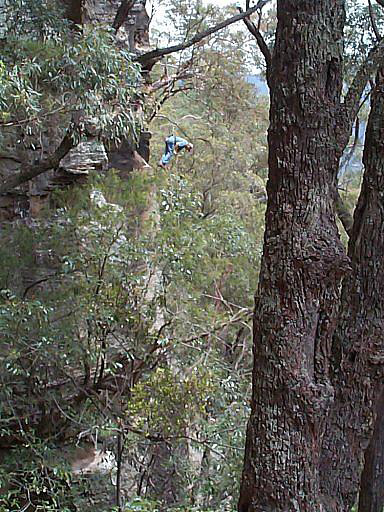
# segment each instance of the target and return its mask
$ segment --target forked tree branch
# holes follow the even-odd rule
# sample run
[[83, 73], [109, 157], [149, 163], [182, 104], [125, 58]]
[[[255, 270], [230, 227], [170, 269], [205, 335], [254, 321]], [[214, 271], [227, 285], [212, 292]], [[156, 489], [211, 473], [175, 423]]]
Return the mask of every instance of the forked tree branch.
[[133, 61], [139, 62], [142, 66], [158, 60], [164, 56], [189, 48], [207, 37], [232, 24], [244, 19], [252, 14], [265, 5], [270, 0], [259, 0], [257, 5], [218, 24], [204, 31], [197, 34], [192, 38], [182, 43], [165, 48], [159, 48], [141, 55], [133, 57]]
[[[255, 38], [259, 48], [263, 55], [265, 59], [266, 65], [266, 72], [267, 82], [269, 83], [270, 72], [272, 59], [271, 53], [260, 31], [247, 15], [243, 20], [246, 26], [249, 31]], [[263, 2], [259, 2], [259, 10], [270, 0], [263, 0]], [[240, 6], [238, 9], [241, 14], [243, 11]], [[249, 4], [247, 0], [247, 8]]]
[[368, 4], [370, 19], [372, 27], [373, 30], [377, 41], [380, 41], [381, 37], [382, 38], [379, 32], [376, 21], [373, 9], [371, 0], [368, 0]]

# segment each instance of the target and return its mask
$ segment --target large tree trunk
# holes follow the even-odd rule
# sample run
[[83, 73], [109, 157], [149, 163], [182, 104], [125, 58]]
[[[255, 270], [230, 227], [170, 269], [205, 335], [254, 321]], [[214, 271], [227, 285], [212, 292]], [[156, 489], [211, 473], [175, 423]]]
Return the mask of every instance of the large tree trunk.
[[254, 361], [252, 413], [248, 424], [246, 450], [239, 506], [240, 512], [313, 512], [320, 511], [318, 467], [324, 418], [334, 393], [329, 381], [327, 361], [335, 323], [340, 280], [347, 267], [347, 259], [339, 239], [332, 206], [335, 176], [341, 151], [336, 139], [338, 109], [341, 91], [342, 35], [345, 14], [343, 0], [278, 0], [278, 23], [270, 77], [271, 99], [269, 138], [269, 164], [268, 201], [264, 249], [254, 321]]
[[334, 385], [336, 393], [325, 435], [321, 465], [322, 488], [325, 495], [334, 497], [334, 510], [346, 512], [356, 503], [363, 463], [363, 456], [372, 435], [376, 404], [383, 387], [384, 337], [384, 198], [384, 68], [378, 72], [372, 97], [363, 158], [365, 172], [361, 192], [354, 216], [354, 223], [349, 244], [349, 251], [353, 272], [344, 280], [339, 319], [333, 342]]
[[376, 410], [376, 419], [373, 434], [368, 448], [365, 453], [365, 460], [364, 469], [362, 473], [360, 488], [358, 512], [382, 512], [384, 508], [384, 392], [382, 392]]

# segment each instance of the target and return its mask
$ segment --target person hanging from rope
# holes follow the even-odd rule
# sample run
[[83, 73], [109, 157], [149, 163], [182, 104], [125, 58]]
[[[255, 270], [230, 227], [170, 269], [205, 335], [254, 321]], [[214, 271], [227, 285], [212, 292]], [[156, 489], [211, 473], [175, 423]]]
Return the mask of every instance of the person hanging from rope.
[[166, 168], [174, 154], [178, 153], [184, 149], [190, 153], [193, 149], [193, 144], [182, 138], [174, 135], [170, 135], [165, 140], [165, 151], [159, 163], [162, 168]]

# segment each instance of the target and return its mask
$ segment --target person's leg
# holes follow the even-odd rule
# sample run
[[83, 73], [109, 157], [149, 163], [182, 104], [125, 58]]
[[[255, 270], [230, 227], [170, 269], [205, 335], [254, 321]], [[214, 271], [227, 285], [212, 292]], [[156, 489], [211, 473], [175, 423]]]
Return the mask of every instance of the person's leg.
[[162, 167], [166, 167], [164, 166], [168, 165], [172, 157], [174, 150], [174, 143], [171, 137], [168, 137], [165, 142], [166, 142], [165, 152], [163, 155], [159, 164]]

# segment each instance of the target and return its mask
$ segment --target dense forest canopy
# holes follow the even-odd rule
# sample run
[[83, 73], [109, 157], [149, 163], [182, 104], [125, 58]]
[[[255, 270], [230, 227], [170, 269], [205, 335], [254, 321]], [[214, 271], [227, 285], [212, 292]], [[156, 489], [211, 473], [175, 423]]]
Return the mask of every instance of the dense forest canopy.
[[[197, 0], [106, 0], [0, 0], [0, 413], [0, 511], [220, 511], [381, 512], [384, 507], [382, 430], [383, 216], [383, 0], [355, 4], [344, 0], [246, 1], [222, 7]], [[164, 146], [166, 137], [180, 137], [187, 146]], [[269, 96], [255, 86], [255, 81], [268, 85]]]

